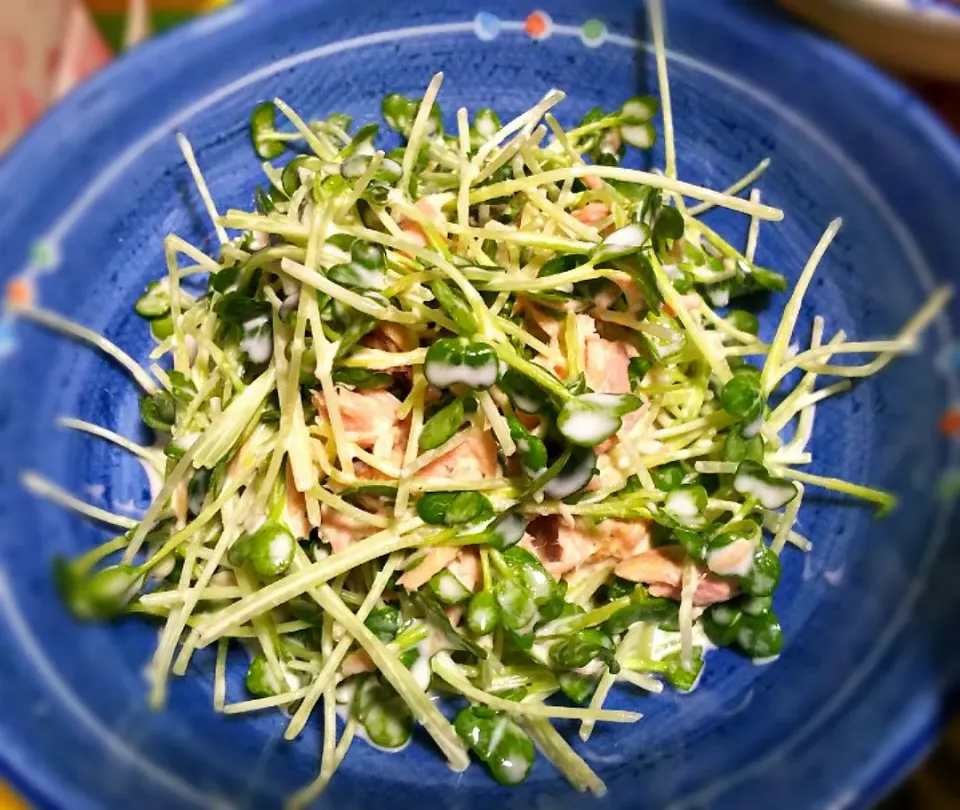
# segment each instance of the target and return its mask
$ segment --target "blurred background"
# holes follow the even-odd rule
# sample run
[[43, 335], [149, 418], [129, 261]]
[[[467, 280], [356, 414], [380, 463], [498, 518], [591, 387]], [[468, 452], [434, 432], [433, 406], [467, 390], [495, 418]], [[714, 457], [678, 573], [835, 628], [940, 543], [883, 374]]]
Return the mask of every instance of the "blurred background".
[[[138, 43], [191, 18], [243, 0], [0, 0], [0, 157], [43, 112], [83, 80]], [[908, 84], [960, 134], [960, 0], [778, 0], [784, 10], [876, 62]], [[882, 810], [905, 810], [909, 808], [954, 808], [960, 806], [960, 721], [954, 721], [937, 750], [907, 784], [885, 803]], [[0, 810], [24, 809], [24, 803], [0, 780]], [[775, 0], [743, 0], [747, 3], [772, 5]]]

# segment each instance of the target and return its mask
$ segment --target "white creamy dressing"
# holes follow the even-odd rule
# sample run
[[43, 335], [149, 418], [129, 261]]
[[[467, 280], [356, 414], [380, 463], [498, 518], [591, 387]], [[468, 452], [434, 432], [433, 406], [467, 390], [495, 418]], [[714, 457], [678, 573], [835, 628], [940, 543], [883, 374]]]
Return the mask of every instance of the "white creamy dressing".
[[777, 584], [775, 580], [768, 575], [759, 572], [754, 574], [754, 587], [761, 592], [771, 591]]
[[582, 410], [573, 413], [564, 423], [563, 432], [573, 441], [580, 444], [595, 444], [616, 432], [620, 425], [621, 421], [614, 413], [597, 410]]
[[683, 273], [677, 265], [672, 263], [662, 264], [662, 268], [669, 279], [675, 281], [683, 277]]
[[741, 432], [742, 436], [748, 439], [750, 439], [757, 435], [763, 427], [764, 421], [763, 417], [761, 414], [752, 422], [742, 427]]
[[591, 676], [599, 674], [603, 670], [606, 665], [600, 658], [595, 658], [584, 666], [573, 669], [572, 671], [583, 676]]
[[193, 363], [196, 359], [199, 348], [196, 338], [191, 333], [186, 333], [184, 336], [184, 346], [190, 363]]
[[602, 393], [588, 393], [580, 396], [579, 400], [583, 402], [603, 408], [607, 408], [614, 410], [618, 408], [624, 400], [624, 396], [620, 394]]
[[497, 375], [497, 366], [490, 364], [475, 368], [464, 365], [458, 366], [443, 362], [430, 362], [429, 367], [428, 378], [431, 383], [439, 387], [447, 387], [456, 383], [461, 383], [475, 389], [483, 389], [491, 387], [496, 381]]
[[702, 522], [703, 519], [692, 496], [688, 491], [678, 490], [669, 494], [664, 504], [664, 510], [672, 515], [682, 523], [692, 526]]
[[281, 318], [285, 318], [290, 314], [295, 311], [299, 304], [300, 296], [299, 290], [286, 296], [283, 301], [280, 307], [279, 312]]
[[[650, 656], [652, 660], [657, 661], [681, 650], [680, 632], [676, 632], [663, 630], [658, 627], [654, 629]], [[695, 621], [692, 628], [693, 634], [693, 646], [702, 648], [705, 659], [708, 653], [716, 648], [707, 636], [700, 621]], [[705, 660], [697, 680], [687, 693], [694, 691], [699, 684], [700, 679], [707, 668]]]
[[647, 235], [647, 230], [643, 227], [637, 224], [631, 224], [617, 230], [612, 233], [603, 240], [602, 245], [609, 247], [639, 247], [646, 241]]
[[730, 301], [730, 294], [729, 290], [721, 287], [715, 287], [710, 289], [708, 293], [712, 307], [723, 307], [728, 305]]
[[496, 133], [497, 129], [495, 121], [488, 116], [485, 116], [476, 118], [474, 124], [476, 130], [479, 135], [486, 139], [490, 138]]
[[269, 329], [265, 329], [268, 319], [265, 315], [250, 320], [243, 324], [244, 335], [240, 342], [240, 347], [250, 357], [251, 361], [258, 364], [267, 362], [273, 354], [273, 340]]
[[530, 650], [530, 655], [544, 665], [549, 665], [549, 654], [551, 647], [555, 644], [557, 640], [547, 640], [549, 641], [535, 642], [533, 643]]
[[[383, 753], [394, 754], [403, 752], [413, 739], [413, 735], [401, 746], [394, 748], [388, 748], [381, 746], [370, 740], [362, 723], [357, 722], [355, 726], [355, 737], [361, 739], [369, 746]], [[338, 690], [337, 705], [336, 712], [339, 718], [345, 723], [350, 717], [352, 710], [352, 692], [350, 700], [345, 703], [341, 703], [339, 689]], [[351, 685], [354, 689], [355, 692], [355, 685]]]
[[534, 413], [538, 410], [539, 404], [538, 402], [518, 392], [515, 395], [514, 400], [517, 407], [521, 410], [530, 413]]
[[637, 148], [646, 149], [653, 145], [654, 137], [654, 132], [648, 125], [640, 124], [622, 124], [620, 128], [621, 136], [625, 142]]
[[444, 603], [452, 603], [462, 599], [467, 592], [465, 586], [449, 571], [444, 571], [445, 575], [440, 577], [437, 583], [438, 595]]
[[518, 513], [510, 513], [506, 517], [502, 518], [497, 527], [497, 532], [505, 546], [513, 545], [521, 540], [525, 531], [527, 523]]
[[281, 284], [285, 297], [289, 297], [299, 292], [300, 290], [300, 284], [297, 280], [283, 274], [281, 274], [280, 277]]
[[771, 510], [779, 508], [789, 501], [796, 491], [792, 484], [774, 484], [763, 481], [745, 472], [736, 474], [734, 481], [734, 489], [738, 492], [755, 496], [763, 507]]
[[498, 718], [497, 722], [492, 731], [490, 738], [489, 751], [495, 751], [500, 744], [507, 728], [508, 719], [506, 715], [503, 715]]
[[353, 271], [359, 279], [361, 288], [380, 290], [384, 289], [385, 279], [382, 271], [375, 269], [371, 269], [364, 267], [358, 263], [352, 262], [350, 266]]
[[528, 761], [521, 759], [508, 758], [502, 760], [502, 769], [507, 776], [510, 784], [515, 784], [523, 780], [527, 772], [529, 765]]
[[753, 567], [753, 559], [754, 543], [748, 538], [740, 537], [723, 547], [710, 552], [707, 556], [707, 566], [715, 573], [721, 576], [746, 576]]
[[150, 571], [149, 576], [158, 580], [164, 580], [173, 572], [175, 565], [175, 560], [174, 555], [169, 555], [154, 566]]

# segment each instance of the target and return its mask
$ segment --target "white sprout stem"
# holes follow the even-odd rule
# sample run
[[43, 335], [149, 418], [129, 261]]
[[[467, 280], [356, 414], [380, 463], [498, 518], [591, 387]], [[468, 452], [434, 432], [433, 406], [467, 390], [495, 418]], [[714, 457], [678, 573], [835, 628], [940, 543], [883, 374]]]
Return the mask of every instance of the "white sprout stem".
[[[938, 316], [953, 295], [952, 287], [941, 287], [931, 298], [911, 319], [901, 332], [895, 343], [903, 345], [913, 343], [934, 318]], [[831, 365], [812, 362], [804, 362], [801, 367], [820, 374], [858, 378], [871, 376], [877, 373], [903, 352], [899, 351], [884, 351], [871, 362], [857, 366]]]
[[482, 170], [471, 172], [470, 185], [481, 183], [517, 155], [526, 141], [532, 138], [532, 133], [530, 134], [521, 134], [514, 140], [499, 152], [495, 158], [486, 163]]
[[266, 611], [276, 608], [337, 576], [369, 561], [393, 552], [424, 544], [430, 541], [410, 531], [423, 523], [418, 520], [411, 520], [397, 526], [374, 534], [320, 561], [304, 567], [263, 587], [252, 595], [211, 615], [197, 629], [200, 648], [207, 646], [232, 628], [246, 623]]
[[684, 565], [682, 577], [681, 595], [678, 621], [680, 633], [681, 651], [681, 663], [685, 670], [691, 669], [693, 654], [693, 608], [694, 596], [699, 583], [700, 574], [694, 561], [690, 558]]
[[717, 205], [738, 212], [754, 215], [763, 220], [780, 221], [784, 217], [781, 210], [762, 204], [754, 204], [749, 201], [651, 172], [612, 166], [592, 165], [583, 165], [545, 171], [539, 175], [504, 181], [477, 188], [470, 193], [470, 203], [480, 202], [572, 178], [592, 176], [646, 185], [676, 194], [713, 202]]
[[[598, 683], [595, 691], [589, 703], [589, 710], [596, 711], [602, 709], [604, 703], [617, 678], [607, 670], [605, 670]], [[579, 734], [580, 739], [587, 743], [595, 727], [595, 723], [589, 719], [582, 722]]]
[[623, 668], [617, 677], [621, 680], [628, 682], [630, 684], [653, 694], [660, 694], [663, 690], [663, 683], [648, 675], [625, 668]]
[[887, 511], [894, 506], [896, 499], [892, 494], [879, 490], [836, 478], [817, 475], [784, 467], [775, 467], [772, 471], [781, 476], [815, 486], [849, 495], [870, 502], [875, 503], [882, 512]]
[[[781, 527], [786, 520], [786, 516], [777, 512], [765, 511], [763, 517], [763, 524], [764, 528], [775, 534]], [[812, 542], [792, 529], [789, 523], [787, 525], [787, 540], [802, 551], [809, 552], [813, 547]]]
[[[164, 250], [168, 274], [168, 282], [170, 302], [170, 317], [173, 327], [172, 341], [173, 345], [174, 368], [178, 371], [185, 374], [189, 372], [189, 359], [185, 341], [185, 333], [181, 318], [181, 290], [176, 245], [173, 237], [169, 236], [164, 240]], [[151, 368], [155, 376], [159, 376], [155, 369]], [[169, 384], [165, 381], [165, 387], [169, 388]]]
[[694, 463], [694, 468], [698, 473], [707, 474], [730, 474], [735, 473], [739, 465], [737, 462], [705, 461], [699, 461]]
[[288, 258], [282, 258], [281, 269], [288, 275], [374, 318], [406, 324], [416, 324], [419, 320], [416, 315], [399, 311], [392, 307], [383, 307], [356, 293], [329, 280], [321, 274]]
[[[177, 639], [197, 605], [202, 594], [216, 572], [229, 548], [241, 534], [242, 522], [250, 507], [250, 499], [245, 491], [242, 504], [233, 511], [229, 524], [224, 526], [213, 552], [193, 586], [185, 593], [179, 626], [176, 630]], [[180, 656], [173, 665], [174, 673], [182, 676], [185, 672], [193, 650], [192, 644], [188, 642], [182, 647]], [[169, 662], [159, 661], [160, 667], [169, 666]]]
[[[468, 113], [466, 108], [462, 107], [457, 110], [458, 141], [460, 160], [460, 168], [457, 195], [457, 223], [464, 228], [469, 227], [469, 190], [477, 170], [473, 163], [468, 160], [470, 148], [470, 139]], [[460, 240], [472, 254], [476, 246], [474, 240], [464, 235]]]
[[716, 344], [708, 337], [689, 312], [683, 298], [675, 289], [659, 261], [651, 253], [648, 257], [661, 293], [686, 330], [691, 340], [710, 367], [714, 375], [723, 383], [731, 379], [733, 375], [725, 358], [718, 351]]
[[308, 316], [314, 341], [316, 360], [315, 376], [320, 384], [330, 426], [333, 435], [334, 447], [343, 472], [351, 477], [354, 471], [351, 454], [352, 443], [347, 441], [337, 389], [333, 382], [331, 369], [335, 348], [328, 340], [324, 333], [317, 299], [315, 295], [310, 295], [305, 298], [308, 308]]
[[328, 614], [346, 630], [369, 655], [385, 679], [391, 684], [408, 706], [416, 719], [433, 739], [455, 770], [464, 770], [469, 764], [469, 757], [465, 747], [453, 727], [420, 688], [413, 676], [399, 660], [395, 653], [391, 652], [337, 596], [327, 584], [310, 589], [310, 595]]
[[[422, 432], [424, 421], [424, 400], [426, 388], [420, 388], [416, 384], [423, 375], [422, 370], [418, 369], [414, 371], [414, 386], [416, 390], [413, 401], [410, 419], [410, 427], [406, 445], [404, 449], [402, 477], [398, 487], [394, 508], [394, 516], [399, 519], [406, 511], [410, 492], [410, 484], [416, 471], [412, 468], [418, 459], [420, 437]], [[465, 431], [461, 431], [457, 436], [462, 436]]]
[[[352, 637], [345, 637], [338, 642], [337, 646], [326, 659], [322, 668], [308, 689], [301, 705], [290, 721], [284, 735], [285, 739], [292, 740], [298, 736], [309, 719], [314, 707], [326, 688], [331, 684], [343, 660], [351, 648], [353, 641]], [[375, 578], [356, 615], [359, 621], [365, 621], [380, 599], [400, 560], [399, 554], [395, 553], [389, 558]]]
[[505, 456], [512, 456], [517, 450], [516, 444], [511, 436], [508, 424], [488, 391], [482, 391], [477, 394], [477, 400], [486, 419], [498, 441]]
[[[478, 166], [482, 164], [493, 150], [497, 148], [504, 139], [525, 127], [532, 127], [554, 106], [561, 102], [565, 97], [565, 93], [556, 89], [551, 89], [538, 103], [506, 124], [489, 138], [478, 150], [474, 158], [474, 164]], [[504, 149], [509, 148], [508, 144]]]
[[[491, 331], [496, 335], [500, 334], [490, 322], [489, 310], [480, 294], [467, 278], [463, 275], [462, 271], [437, 252], [425, 249], [416, 244], [366, 228], [355, 228], [348, 230], [355, 236], [408, 254], [414, 258], [430, 263], [445, 274], [459, 287], [486, 330]], [[420, 319], [416, 315], [402, 321], [408, 323], [418, 323]], [[402, 320], [397, 316], [397, 322]]]
[[638, 713], [624, 711], [584, 709], [513, 701], [497, 697], [474, 687], [460, 671], [447, 652], [438, 652], [431, 660], [431, 668], [441, 678], [470, 700], [489, 706], [494, 709], [507, 712], [511, 715], [559, 719], [590, 720], [598, 722], [635, 723], [642, 717]]
[[91, 422], [70, 417], [62, 417], [57, 420], [57, 426], [85, 433], [103, 439], [119, 447], [149, 463], [158, 473], [162, 473], [164, 466], [162, 452], [158, 449], [145, 447], [111, 430]]
[[288, 691], [273, 695], [225, 705], [221, 711], [226, 715], [246, 713], [287, 705], [301, 699], [308, 690], [304, 687], [292, 691]]
[[[784, 420], [784, 415], [793, 410], [796, 401], [813, 390], [818, 375], [814, 372], [807, 372], [797, 385], [769, 415], [764, 430], [764, 435], [771, 439], [788, 423], [789, 417]], [[812, 327], [810, 345], [811, 349], [821, 348], [825, 325], [824, 319], [820, 316], [815, 316]], [[841, 330], [829, 341], [827, 345], [839, 345], [845, 340], [846, 334]]]
[[[281, 656], [278, 646], [278, 637], [274, 630], [275, 624], [270, 614], [264, 614], [250, 621], [255, 633], [255, 637], [264, 656], [271, 674], [277, 679], [278, 683], [287, 684], [289, 673], [286, 662]], [[253, 593], [256, 586], [256, 580], [250, 572], [242, 568], [234, 572], [239, 586], [248, 594]], [[182, 651], [181, 655], [185, 658], [192, 655], [193, 648], [191, 645], [189, 653]]]
[[351, 504], [330, 491], [321, 486], [309, 491], [309, 494], [322, 503], [334, 509], [347, 517], [374, 528], [385, 529], [390, 525], [391, 521], [386, 516], [367, 512]]
[[287, 801], [287, 810], [303, 810], [312, 804], [325, 790], [336, 769], [343, 761], [355, 737], [358, 723], [352, 714], [347, 720], [335, 751], [333, 766], [329, 773], [322, 769], [319, 775], [308, 785], [298, 791]]
[[413, 122], [404, 152], [402, 164], [402, 174], [399, 187], [405, 191], [409, 189], [410, 176], [420, 152], [420, 147], [426, 133], [434, 103], [443, 80], [443, 72], [438, 72], [433, 76], [426, 89]]
[[[260, 484], [257, 502], [257, 511], [261, 511], [267, 502], [277, 479], [287, 451], [287, 442], [293, 428], [294, 416], [293, 399], [300, 400], [298, 385], [292, 392], [288, 389], [290, 381], [288, 373], [292, 360], [288, 360], [286, 351], [288, 344], [285, 338], [286, 331], [282, 326], [279, 314], [280, 303], [274, 294], [271, 304], [273, 308], [272, 319], [272, 334], [274, 343], [273, 358], [276, 370], [276, 388], [281, 414], [280, 424], [274, 449], [266, 472]], [[305, 312], [308, 300], [302, 289], [297, 312], [297, 328], [306, 323]]]
[[[665, 175], [670, 178], [676, 178], [677, 174], [675, 142], [671, 98], [664, 40], [665, 24], [662, 0], [648, 0], [648, 12], [653, 42], [664, 134], [665, 164]], [[682, 207], [682, 199], [678, 200]]]
[[524, 193], [527, 199], [573, 238], [595, 243], [601, 241], [600, 233], [596, 227], [584, 224], [559, 204], [551, 202], [543, 193], [537, 190], [530, 190]]
[[292, 108], [279, 98], [275, 98], [273, 103], [294, 126], [317, 156], [323, 160], [332, 161], [336, 159], [336, 155], [317, 135]]
[[[138, 600], [140, 604], [150, 608], [171, 608], [181, 606], [185, 598], [185, 593], [178, 590], [164, 590], [143, 594]], [[194, 588], [197, 592], [196, 597], [197, 601], [214, 601], [235, 600], [241, 598], [243, 594], [240, 588], [234, 585], [209, 585], [202, 588]]]
[[124, 351], [95, 331], [71, 321], [51, 311], [35, 307], [14, 306], [10, 309], [14, 314], [88, 343], [115, 360], [127, 370], [147, 393], [151, 395], [156, 394], [159, 390], [156, 383], [138, 363]]
[[56, 503], [68, 509], [98, 521], [124, 529], [132, 529], [138, 525], [138, 521], [128, 517], [115, 514], [109, 511], [89, 504], [73, 496], [60, 487], [44, 477], [32, 471], [24, 471], [21, 475], [21, 482], [29, 491], [38, 496]]
[[[385, 152], [378, 150], [372, 156], [366, 169], [353, 187], [346, 191], [342, 200], [338, 202], [335, 219], [339, 219], [349, 211], [354, 206], [373, 179], [382, 164]], [[314, 265], [307, 263], [310, 268]]]
[[[160, 639], [152, 659], [146, 670], [146, 677], [150, 687], [148, 701], [152, 708], [160, 708], [164, 703], [166, 698], [167, 666], [160, 672], [159, 662], [163, 659], [168, 664], [180, 636], [178, 623], [183, 614], [183, 608], [179, 606], [170, 610], [160, 634]], [[185, 600], [190, 583], [196, 558], [196, 547], [187, 548], [177, 587], [178, 594]]]
[[[217, 516], [224, 505], [254, 474], [262, 458], [256, 451], [246, 455], [242, 449], [231, 464], [225, 486], [219, 497], [202, 511], [193, 521], [170, 537], [143, 565], [145, 571], [155, 565]], [[163, 486], [135, 531], [124, 557], [124, 563], [131, 563], [163, 508], [169, 500], [174, 490], [192, 469], [193, 457], [199, 442], [195, 442], [167, 477]]]
[[811, 349], [798, 353], [783, 363], [778, 372], [778, 380], [796, 368], [816, 364], [820, 361], [833, 355], [859, 353], [873, 353], [885, 355], [889, 354], [894, 355], [908, 353], [917, 351], [919, 347], [915, 334], [891, 340], [863, 341], [844, 342]]
[[[760, 220], [752, 216], [749, 224], [744, 256], [749, 263], [754, 263], [759, 240]], [[757, 189], [753, 189], [750, 194], [749, 198], [751, 202], [759, 204], [761, 201], [761, 192]]]
[[[722, 193], [733, 196], [738, 194], [755, 183], [766, 171], [769, 167], [771, 162], [769, 158], [764, 158], [751, 170], [727, 187], [723, 189]], [[758, 220], [752, 218], [748, 236], [747, 249], [744, 254], [752, 263], [753, 257], [750, 247], [751, 241], [750, 232], [754, 233], [752, 240], [755, 251]], [[716, 206], [712, 203], [701, 203], [689, 208], [687, 213], [691, 216], [699, 216]], [[758, 189], [753, 189], [750, 196], [751, 202], [760, 204], [760, 193]]]
[[350, 356], [343, 359], [343, 365], [349, 367], [358, 367], [376, 371], [388, 370], [423, 365], [425, 361], [427, 348], [416, 349], [405, 352], [390, 352], [377, 349], [368, 349], [360, 348], [352, 352]]
[[526, 716], [521, 719], [522, 724], [546, 758], [551, 761], [577, 791], [588, 791], [598, 798], [606, 796], [606, 787], [602, 781], [546, 718]]
[[179, 147], [188, 166], [202, 200], [215, 229], [220, 245], [228, 242], [229, 238], [224, 228], [219, 221], [219, 215], [206, 182], [200, 169], [192, 146], [188, 139], [181, 133], [177, 133], [176, 137]]
[[818, 265], [842, 224], [842, 220], [838, 218], [832, 221], [823, 234], [806, 263], [785, 308], [761, 373], [761, 386], [764, 392], [770, 393], [776, 384], [777, 375], [790, 342], [803, 299]]
[[728, 337], [745, 344], [758, 345], [763, 345], [755, 335], [737, 329], [725, 319], [721, 317], [709, 307], [702, 299], [698, 306], [698, 310], [718, 331], [723, 333]]
[[420, 453], [415, 448], [410, 454], [409, 461], [405, 455], [403, 473], [411, 476], [437, 459], [446, 455], [480, 433], [475, 424], [468, 429], [462, 430], [455, 434], [443, 444], [431, 450]]
[[797, 494], [792, 501], [787, 504], [781, 517], [770, 548], [779, 555], [783, 550], [787, 542], [792, 526], [795, 525], [805, 491], [804, 484], [797, 482], [794, 483], [797, 488]]
[[226, 700], [226, 666], [229, 643], [229, 639], [221, 639], [218, 643], [214, 677], [213, 704], [215, 711], [222, 712], [225, 706]]
[[[599, 270], [593, 267], [593, 263], [586, 263], [571, 270], [540, 278], [510, 278], [487, 282], [483, 287], [488, 291], [530, 292], [558, 289], [560, 285], [569, 284], [591, 279], [617, 277], [618, 273], [614, 270]], [[614, 321], [616, 313], [606, 311], [604, 319]]]
[[779, 431], [786, 424], [798, 413], [834, 395], [849, 391], [852, 387], [850, 380], [842, 380], [823, 388], [800, 397], [793, 403], [793, 407], [790, 411], [783, 414], [781, 421], [775, 424], [767, 422], [772, 428]]

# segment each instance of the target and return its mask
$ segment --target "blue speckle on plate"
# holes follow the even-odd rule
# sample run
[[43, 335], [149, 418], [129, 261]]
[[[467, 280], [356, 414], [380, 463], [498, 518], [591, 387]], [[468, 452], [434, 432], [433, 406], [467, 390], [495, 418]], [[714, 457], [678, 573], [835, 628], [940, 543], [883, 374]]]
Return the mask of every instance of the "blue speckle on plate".
[[[492, 0], [465, 12], [444, 0], [364, 3], [252, 0], [147, 43], [71, 94], [0, 164], [0, 240], [5, 281], [30, 267], [39, 238], [57, 245], [59, 260], [34, 280], [42, 303], [102, 332], [143, 362], [152, 348], [146, 324], [130, 310], [146, 284], [164, 274], [163, 237], [172, 230], [196, 245], [213, 245], [213, 231], [188, 180], [173, 133], [189, 136], [219, 210], [249, 205], [261, 171], [249, 145], [246, 122], [254, 102], [279, 95], [310, 119], [342, 109], [360, 123], [379, 119], [380, 98], [388, 92], [421, 93], [435, 70], [446, 74], [439, 102], [450, 125], [457, 107], [494, 106], [507, 121], [557, 86], [569, 94], [555, 114], [568, 125], [596, 106], [609, 110], [657, 85], [650, 55], [636, 44], [638, 6], [618, 0], [551, 0], [543, 5], [549, 38], [510, 0]], [[954, 622], [960, 605], [960, 548], [952, 499], [939, 498], [937, 483], [959, 448], [937, 436], [937, 422], [948, 402], [959, 401], [954, 373], [939, 374], [933, 360], [951, 339], [948, 324], [937, 322], [919, 352], [817, 409], [811, 470], [893, 490], [903, 505], [887, 519], [809, 488], [798, 529], [814, 543], [810, 555], [788, 550], [777, 605], [787, 640], [779, 661], [759, 668], [724, 650], [711, 655], [701, 685], [692, 695], [648, 696], [625, 686], [614, 690], [609, 705], [644, 712], [637, 726], [600, 726], [587, 746], [563, 727], [609, 785], [605, 808], [867, 807], [892, 784], [928, 745], [939, 721], [944, 691], [960, 669]], [[197, 656], [187, 677], [173, 679], [165, 713], [147, 709], [143, 672], [156, 644], [156, 627], [133, 618], [108, 627], [76, 626], [58, 603], [49, 574], [52, 557], [92, 547], [109, 534], [25, 493], [16, 481], [18, 469], [34, 468], [79, 496], [96, 486], [123, 502], [139, 498], [145, 482], [139, 465], [102, 441], [53, 428], [57, 416], [72, 415], [142, 439], [136, 389], [123, 371], [92, 350], [18, 323], [16, 349], [1, 361], [0, 390], [10, 416], [0, 428], [4, 473], [0, 494], [5, 533], [0, 548], [0, 769], [43, 808], [275, 807], [316, 774], [320, 738], [319, 719], [294, 743], [283, 742], [284, 716], [272, 711], [225, 719], [212, 710], [211, 650]], [[668, 5], [671, 79], [680, 177], [721, 189], [769, 155], [773, 162], [760, 184], [764, 201], [786, 209], [785, 222], [761, 225], [757, 261], [795, 278], [827, 222], [840, 214], [846, 225], [822, 265], [797, 328], [797, 339], [807, 341], [815, 312], [826, 318], [827, 331], [869, 338], [894, 335], [941, 280], [957, 280], [956, 200], [960, 200], [960, 150], [950, 134], [901, 87], [758, 2], [671, 0]], [[497, 786], [480, 766], [455, 775], [428, 744], [389, 757], [359, 742], [351, 751], [324, 801], [341, 810], [390, 804], [460, 810], [582, 807], [588, 803], [540, 756], [527, 783], [513, 791]], [[743, 244], [748, 222], [741, 216], [713, 210], [708, 219], [734, 244]], [[229, 666], [228, 700], [244, 700], [242, 653]], [[607, 34], [599, 48], [583, 41], [583, 23], [602, 20]], [[760, 333], [769, 339], [776, 325], [767, 315]], [[652, 159], [663, 166], [662, 138]]]

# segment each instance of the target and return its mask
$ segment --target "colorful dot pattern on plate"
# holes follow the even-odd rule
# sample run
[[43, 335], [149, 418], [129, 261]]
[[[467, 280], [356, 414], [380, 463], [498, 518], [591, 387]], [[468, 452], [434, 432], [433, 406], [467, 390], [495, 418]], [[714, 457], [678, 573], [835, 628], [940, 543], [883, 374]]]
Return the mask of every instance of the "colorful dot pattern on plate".
[[551, 35], [553, 24], [551, 17], [546, 12], [540, 11], [535, 11], [527, 17], [524, 25], [524, 29], [531, 38], [537, 40], [545, 39]]
[[490, 41], [496, 38], [500, 31], [500, 21], [498, 17], [488, 12], [479, 12], [474, 21], [476, 34], [481, 40]]

